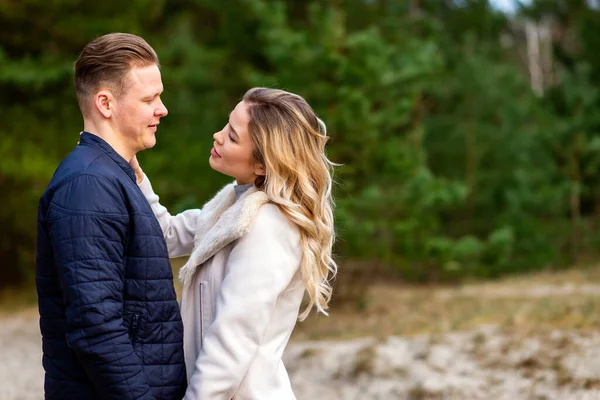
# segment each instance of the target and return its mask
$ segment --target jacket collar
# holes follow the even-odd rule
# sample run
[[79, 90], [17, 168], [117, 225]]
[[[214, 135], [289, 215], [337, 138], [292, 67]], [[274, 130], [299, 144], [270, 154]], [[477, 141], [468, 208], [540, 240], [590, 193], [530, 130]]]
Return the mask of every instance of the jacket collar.
[[136, 182], [136, 178], [135, 173], [133, 169], [126, 160], [117, 153], [105, 140], [98, 136], [89, 132], [83, 131], [80, 137], [80, 145], [85, 146], [96, 148], [100, 150], [107, 155], [120, 166], [133, 181]]
[[236, 202], [235, 184], [229, 184], [216, 194], [214, 198], [205, 204], [197, 220], [194, 244], [194, 249], [187, 262], [180, 271], [179, 278], [184, 285], [191, 281], [197, 268], [223, 248], [243, 236], [249, 231], [255, 216], [262, 205], [268, 202], [268, 196], [264, 192], [252, 187], [245, 191]]

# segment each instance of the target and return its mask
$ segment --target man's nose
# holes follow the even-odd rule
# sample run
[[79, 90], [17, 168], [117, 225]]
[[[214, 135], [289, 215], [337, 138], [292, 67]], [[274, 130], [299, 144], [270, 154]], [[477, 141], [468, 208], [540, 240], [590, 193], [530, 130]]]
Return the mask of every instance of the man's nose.
[[168, 110], [160, 98], [159, 100], [159, 106], [155, 112], [157, 116], [163, 117], [167, 115], [168, 115]]

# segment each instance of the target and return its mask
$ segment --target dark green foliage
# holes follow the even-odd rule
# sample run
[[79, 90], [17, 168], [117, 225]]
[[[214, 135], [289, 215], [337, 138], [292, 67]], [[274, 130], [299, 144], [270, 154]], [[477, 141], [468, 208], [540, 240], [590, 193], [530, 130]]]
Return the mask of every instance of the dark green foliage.
[[575, 263], [584, 255], [596, 257], [596, 228], [600, 215], [600, 109], [599, 105], [600, 63], [596, 45], [600, 37], [600, 13], [582, 2], [538, 1], [522, 13], [536, 19], [551, 15], [575, 38], [571, 42], [555, 41], [558, 81], [542, 98], [533, 94], [516, 48], [503, 46], [501, 37], [512, 32], [511, 22], [483, 1], [376, 1], [353, 0], [292, 2], [260, 0], [153, 0], [86, 2], [82, 0], [9, 0], [0, 3], [0, 104], [3, 122], [0, 126], [0, 224], [1, 284], [18, 283], [31, 277], [33, 269], [37, 201], [58, 162], [74, 147], [82, 125], [72, 86], [72, 65], [85, 43], [98, 35], [119, 30], [140, 34], [154, 46], [161, 60], [168, 117], [162, 121], [156, 148], [140, 154], [140, 160], [166, 205], [174, 211], [200, 206], [230, 179], [211, 170], [207, 164], [213, 133], [225, 124], [228, 114], [247, 89], [254, 86], [275, 86], [302, 94], [326, 122], [331, 136], [328, 156], [337, 163], [335, 192], [339, 260], [378, 260], [407, 279], [442, 280], [469, 276], [492, 277], [505, 273]]

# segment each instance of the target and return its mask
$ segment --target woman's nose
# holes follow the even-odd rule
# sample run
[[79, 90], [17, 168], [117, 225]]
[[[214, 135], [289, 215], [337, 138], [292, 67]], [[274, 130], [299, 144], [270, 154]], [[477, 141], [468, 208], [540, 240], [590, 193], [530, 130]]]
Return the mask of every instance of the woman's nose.
[[222, 130], [213, 134], [213, 137], [216, 142], [220, 144], [222, 143], [221, 140], [221, 136]]

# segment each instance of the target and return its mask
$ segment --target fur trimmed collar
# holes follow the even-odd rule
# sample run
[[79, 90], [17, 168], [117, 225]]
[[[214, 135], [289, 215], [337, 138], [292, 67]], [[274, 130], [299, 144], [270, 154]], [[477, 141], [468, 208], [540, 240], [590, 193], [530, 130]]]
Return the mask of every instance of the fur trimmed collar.
[[234, 184], [232, 183], [224, 187], [209, 201], [203, 207], [196, 223], [196, 230], [194, 242], [194, 248], [187, 262], [181, 269], [179, 273], [179, 278], [183, 285], [191, 281], [197, 268], [214, 255], [225, 246], [238, 239], [247, 233], [260, 207], [269, 201], [267, 195], [254, 187], [249, 188], [236, 202]]

